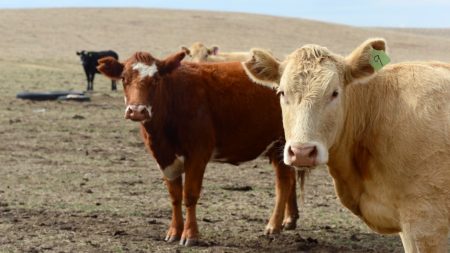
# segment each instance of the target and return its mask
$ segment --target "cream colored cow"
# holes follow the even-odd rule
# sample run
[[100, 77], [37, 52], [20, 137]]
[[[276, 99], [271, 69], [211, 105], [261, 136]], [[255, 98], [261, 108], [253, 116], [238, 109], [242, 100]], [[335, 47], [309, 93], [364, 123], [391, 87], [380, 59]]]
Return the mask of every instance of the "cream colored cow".
[[220, 62], [235, 61], [240, 62], [245, 61], [249, 59], [250, 53], [248, 52], [229, 52], [227, 53], [223, 52], [219, 52], [219, 47], [215, 46], [208, 48], [201, 43], [196, 41], [190, 48], [183, 46], [180, 48], [187, 53], [186, 54], [190, 57], [192, 62]]
[[262, 50], [252, 50], [252, 59], [243, 64], [249, 76], [257, 83], [277, 86], [282, 109], [286, 141], [284, 152], [284, 162], [289, 165], [310, 167], [326, 163], [334, 180], [335, 188], [341, 202], [375, 231], [381, 233], [400, 233], [405, 252], [447, 252], [450, 216], [450, 64], [438, 62], [410, 62], [388, 65], [377, 72], [369, 62], [374, 59], [373, 50], [386, 50], [385, 39], [368, 39], [345, 58], [333, 53], [326, 48], [315, 45], [307, 45], [295, 51], [281, 63]]

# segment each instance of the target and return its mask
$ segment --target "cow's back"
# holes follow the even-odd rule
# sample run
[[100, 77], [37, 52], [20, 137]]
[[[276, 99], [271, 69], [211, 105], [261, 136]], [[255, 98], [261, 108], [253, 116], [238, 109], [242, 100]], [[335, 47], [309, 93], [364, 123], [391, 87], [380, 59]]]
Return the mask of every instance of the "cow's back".
[[211, 159], [235, 164], [254, 159], [263, 153], [271, 144], [280, 139], [283, 135], [281, 112], [279, 101], [274, 90], [263, 86], [256, 85], [249, 80], [240, 63], [234, 61], [233, 63], [199, 64], [185, 63], [176, 71], [174, 84], [186, 91], [189, 101], [189, 109], [201, 114], [207, 114], [213, 129], [215, 147]]
[[[375, 77], [367, 86], [367, 90], [372, 93], [371, 98], [366, 107], [371, 108], [376, 103], [380, 111], [369, 111], [365, 114], [369, 115], [371, 121], [377, 123], [377, 131], [386, 135], [387, 139], [392, 141], [402, 148], [408, 148], [413, 147], [418, 151], [428, 152], [425, 150], [440, 149], [446, 147], [447, 155], [450, 155], [450, 131], [450, 65], [441, 63], [403, 63], [390, 66], [379, 77]], [[355, 110], [361, 110], [361, 108], [352, 108]], [[405, 151], [398, 150], [401, 154]], [[422, 145], [426, 143], [430, 143], [430, 145]], [[371, 90], [370, 86], [376, 88]]]
[[230, 53], [220, 53], [216, 55], [209, 55], [207, 58], [207, 62], [242, 62], [247, 60], [251, 57], [250, 56], [249, 52], [232, 52]]

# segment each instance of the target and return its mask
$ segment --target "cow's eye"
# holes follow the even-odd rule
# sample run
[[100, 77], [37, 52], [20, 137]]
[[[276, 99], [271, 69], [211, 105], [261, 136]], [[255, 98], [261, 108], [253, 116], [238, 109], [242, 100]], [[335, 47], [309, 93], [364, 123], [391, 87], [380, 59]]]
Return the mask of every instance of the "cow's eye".
[[276, 93], [278, 97], [284, 97], [285, 93], [284, 95], [284, 91], [277, 91], [277, 93]]
[[332, 94], [332, 97], [333, 99], [338, 97], [339, 93], [338, 90], [334, 90]]

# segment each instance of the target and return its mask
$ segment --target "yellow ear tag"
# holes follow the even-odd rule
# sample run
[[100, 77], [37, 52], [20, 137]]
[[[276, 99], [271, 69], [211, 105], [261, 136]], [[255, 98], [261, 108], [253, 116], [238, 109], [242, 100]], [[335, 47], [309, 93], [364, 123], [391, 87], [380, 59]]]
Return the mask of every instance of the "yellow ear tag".
[[390, 62], [390, 58], [389, 57], [385, 52], [386, 51], [380, 50], [372, 49], [370, 53], [370, 63], [373, 68], [377, 71], [378, 71]]

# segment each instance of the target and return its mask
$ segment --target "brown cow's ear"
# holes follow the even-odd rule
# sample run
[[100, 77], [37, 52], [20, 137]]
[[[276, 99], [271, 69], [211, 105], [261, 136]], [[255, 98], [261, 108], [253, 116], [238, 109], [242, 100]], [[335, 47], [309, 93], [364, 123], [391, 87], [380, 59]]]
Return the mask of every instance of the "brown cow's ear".
[[358, 47], [349, 55], [345, 59], [345, 80], [346, 84], [357, 83], [364, 83], [371, 79], [371, 77], [375, 77], [376, 71], [370, 62], [371, 60], [372, 51], [375, 50], [387, 51], [386, 41], [381, 38], [375, 38], [373, 39], [369, 39], [363, 43]]
[[191, 53], [189, 48], [185, 46], [181, 46], [181, 50], [185, 52], [185, 54], [191, 56]]
[[111, 57], [106, 57], [98, 60], [99, 65], [97, 66], [97, 70], [109, 78], [113, 80], [120, 80], [124, 67], [124, 65], [117, 61], [115, 58]]
[[184, 58], [186, 54], [184, 51], [181, 51], [177, 53], [172, 55], [161, 61], [157, 61], [158, 73], [161, 75], [167, 74], [171, 72], [180, 66], [181, 62]]
[[278, 86], [280, 81], [281, 76], [280, 67], [281, 63], [270, 53], [268, 51], [260, 49], [251, 49], [250, 54], [251, 58], [248, 60], [242, 63], [245, 71], [250, 79], [259, 84], [271, 87]]

